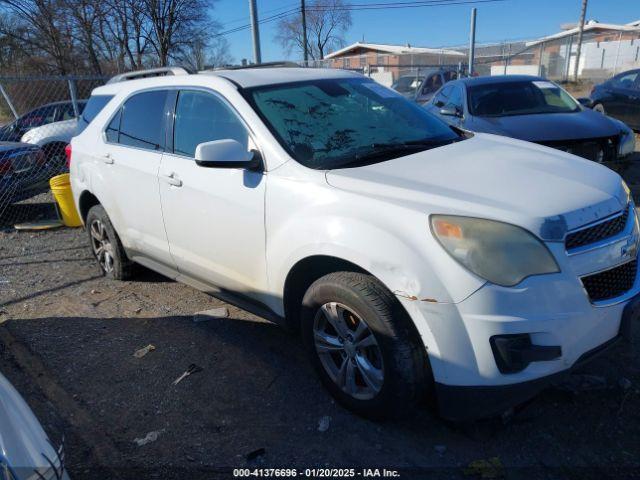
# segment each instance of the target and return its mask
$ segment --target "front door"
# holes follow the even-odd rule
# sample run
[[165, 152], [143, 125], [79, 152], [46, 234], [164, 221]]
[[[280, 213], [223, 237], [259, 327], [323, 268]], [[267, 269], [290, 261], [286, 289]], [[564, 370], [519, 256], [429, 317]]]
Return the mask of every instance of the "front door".
[[235, 139], [248, 149], [254, 148], [248, 130], [235, 111], [221, 96], [209, 90], [181, 90], [177, 95], [172, 135], [169, 141], [172, 145], [163, 156], [159, 174], [162, 209], [171, 252], [180, 272], [205, 283], [260, 300], [266, 281], [264, 206], [266, 177], [262, 171], [250, 171], [238, 168], [211, 168], [198, 166], [194, 159], [196, 145], [205, 142], [224, 139]]

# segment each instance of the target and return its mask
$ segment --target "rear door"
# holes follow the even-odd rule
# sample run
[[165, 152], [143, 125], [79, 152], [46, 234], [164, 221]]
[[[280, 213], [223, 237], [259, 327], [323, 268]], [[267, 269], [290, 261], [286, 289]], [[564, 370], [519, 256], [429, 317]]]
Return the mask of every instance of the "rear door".
[[110, 217], [125, 246], [134, 257], [147, 258], [163, 266], [175, 269], [169, 250], [161, 211], [158, 178], [158, 172], [165, 144], [166, 109], [168, 90], [151, 90], [132, 95], [112, 117], [104, 133], [104, 142], [100, 152], [96, 152], [97, 160], [101, 165], [103, 188], [109, 189], [104, 196], [110, 199], [109, 204], [105, 206]]
[[210, 90], [180, 90], [176, 95], [173, 133], [168, 136], [170, 145], [163, 157], [159, 175], [162, 209], [171, 252], [180, 272], [205, 283], [261, 300], [260, 295], [266, 283], [264, 207], [266, 177], [262, 171], [251, 171], [239, 168], [220, 168], [202, 167], [196, 164], [194, 157], [196, 146], [204, 142], [226, 139], [236, 140], [250, 150], [255, 148], [248, 128], [236, 112], [222, 96]]

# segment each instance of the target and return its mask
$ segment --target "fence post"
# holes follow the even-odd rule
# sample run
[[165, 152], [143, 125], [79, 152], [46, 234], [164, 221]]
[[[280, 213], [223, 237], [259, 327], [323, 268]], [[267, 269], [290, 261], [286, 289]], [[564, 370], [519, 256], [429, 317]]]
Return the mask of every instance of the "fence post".
[[76, 87], [75, 78], [71, 77], [68, 77], [67, 80], [71, 99], [74, 111], [74, 115], [77, 119], [79, 116], [79, 110], [77, 100], [77, 91]]
[[542, 66], [544, 50], [544, 42], [541, 42], [540, 47], [539, 57], [538, 70], [538, 76], [542, 76]]
[[2, 84], [0, 84], [0, 92], [4, 98], [8, 105], [15, 119], [16, 119], [20, 118], [16, 111], [14, 106], [12, 103], [10, 98], [4, 88]]
[[619, 57], [621, 41], [622, 41], [622, 32], [620, 32], [619, 35], [618, 43], [617, 47], [615, 60], [614, 64], [613, 75], [616, 75], [617, 71]]
[[567, 82], [569, 78], [570, 62], [571, 57], [573, 42], [573, 35], [570, 35], [568, 41], [568, 46], [566, 58], [564, 76], [563, 80]]

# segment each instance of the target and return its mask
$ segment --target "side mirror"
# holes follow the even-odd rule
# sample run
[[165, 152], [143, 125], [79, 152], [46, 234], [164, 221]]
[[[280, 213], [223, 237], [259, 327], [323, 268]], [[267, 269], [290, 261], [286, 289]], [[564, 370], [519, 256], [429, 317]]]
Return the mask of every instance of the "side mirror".
[[254, 151], [247, 151], [245, 147], [237, 141], [232, 139], [225, 139], [201, 143], [197, 146], [195, 152], [195, 161], [199, 166], [213, 168], [236, 168], [255, 169], [260, 163], [259, 154]]
[[576, 99], [583, 107], [590, 108], [592, 107], [592, 103], [590, 98], [586, 97], [580, 97]]
[[458, 109], [454, 107], [444, 107], [440, 109], [440, 113], [441, 115], [450, 116], [461, 117], [461, 115]]

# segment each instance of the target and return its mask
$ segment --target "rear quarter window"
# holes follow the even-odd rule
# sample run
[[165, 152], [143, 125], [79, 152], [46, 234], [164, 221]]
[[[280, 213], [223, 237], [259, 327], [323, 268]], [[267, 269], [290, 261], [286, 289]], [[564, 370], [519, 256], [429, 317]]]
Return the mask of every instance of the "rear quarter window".
[[81, 106], [79, 103], [78, 108], [82, 111], [78, 124], [78, 133], [81, 133], [100, 112], [113, 97], [113, 95], [92, 95], [87, 103]]

